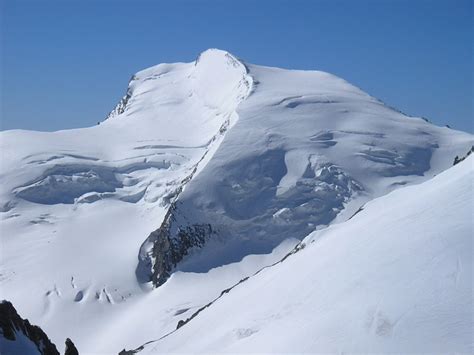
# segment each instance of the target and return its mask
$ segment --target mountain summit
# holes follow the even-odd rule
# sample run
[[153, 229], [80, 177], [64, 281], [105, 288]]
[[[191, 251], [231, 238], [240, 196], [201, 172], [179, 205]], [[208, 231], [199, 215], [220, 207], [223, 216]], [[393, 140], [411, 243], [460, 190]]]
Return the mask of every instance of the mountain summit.
[[[282, 299], [291, 295], [280, 291], [277, 271], [266, 278], [251, 278], [255, 274], [281, 263], [286, 275], [299, 274], [301, 264], [280, 262], [316, 241], [314, 232], [325, 235], [328, 250], [344, 265], [346, 256], [350, 262], [339, 270], [349, 272], [358, 262], [338, 250], [339, 234], [332, 231], [359, 223], [371, 224], [371, 218], [399, 226], [405, 222], [397, 217], [404, 197], [419, 191], [410, 185], [431, 184], [432, 178], [451, 167], [456, 156], [464, 156], [474, 143], [472, 134], [436, 126], [423, 119], [404, 115], [340, 78], [321, 71], [286, 70], [249, 64], [224, 51], [210, 48], [191, 63], [161, 64], [138, 72], [131, 79], [125, 95], [102, 123], [94, 127], [50, 132], [16, 130], [1, 132], [2, 168], [0, 176], [1, 239], [2, 249], [0, 298], [8, 299], [57, 343], [70, 336], [84, 353], [116, 353], [173, 333], [162, 349], [191, 351], [195, 348], [175, 347], [175, 337], [209, 309], [216, 309], [213, 304], [236, 287], [246, 290], [236, 302], [261, 304], [262, 288], [246, 288], [248, 278], [275, 291], [277, 313], [252, 314], [241, 319], [212, 318], [213, 328], [221, 321], [226, 324], [213, 334], [214, 344], [192, 339], [197, 351], [223, 352], [236, 338], [248, 343], [263, 324], [251, 325], [253, 315], [279, 321], [293, 306]], [[337, 330], [317, 326], [312, 341], [297, 349], [307, 352], [370, 351], [370, 343], [379, 341], [376, 329], [401, 338], [399, 347], [384, 341], [375, 351], [410, 351], [413, 339], [395, 329], [404, 312], [385, 310], [383, 297], [359, 297], [357, 306], [374, 312], [355, 316], [347, 327], [355, 333], [369, 329], [366, 343], [342, 343], [339, 348], [329, 346]], [[396, 263], [388, 270], [401, 277], [391, 291], [403, 293], [408, 284], [416, 284], [416, 278], [400, 268], [408, 256], [400, 246], [390, 255], [388, 245], [401, 236], [388, 233], [380, 247], [374, 247], [375, 240], [362, 236], [363, 227], [354, 226], [352, 240], [340, 248], [356, 245], [361, 253], [371, 250], [386, 253], [383, 257]], [[320, 283], [299, 298], [298, 302], [311, 302], [316, 292], [324, 292], [329, 281], [320, 277], [313, 279], [295, 278], [295, 290], [307, 280]], [[329, 325], [342, 313], [331, 311], [327, 302], [314, 304], [313, 311], [323, 312]], [[469, 270], [468, 259], [460, 258], [456, 287], [465, 293], [467, 284], [461, 270]], [[438, 257], [437, 252], [405, 240], [407, 246], [419, 248], [420, 260]], [[231, 345], [231, 351], [273, 351], [264, 345], [250, 342], [252, 347]], [[416, 316], [416, 294], [403, 299], [403, 311]], [[331, 273], [319, 264], [304, 260], [306, 272]], [[466, 297], [448, 299], [456, 304], [450, 309], [467, 310]], [[453, 169], [467, 176], [468, 158]], [[309, 335], [314, 324], [301, 319], [302, 332]], [[464, 341], [456, 351], [469, 351], [464, 332], [456, 336]], [[287, 352], [292, 346], [283, 339], [275, 350]], [[424, 318], [420, 332], [433, 330], [434, 325]], [[403, 233], [423, 233], [421, 227], [409, 225]], [[425, 288], [444, 293], [444, 283], [440, 289], [430, 281]], [[433, 351], [428, 342], [420, 340], [419, 350]], [[324, 258], [314, 247], [308, 260]], [[338, 290], [336, 300], [343, 309], [346, 301]], [[444, 312], [434, 300], [432, 312]], [[439, 324], [447, 325], [447, 318], [435, 317]], [[375, 325], [388, 319], [391, 328]], [[462, 219], [463, 232], [472, 222]], [[369, 269], [363, 269], [359, 278], [368, 277]], [[467, 177], [458, 181], [465, 188]], [[424, 223], [441, 223], [427, 218]], [[378, 225], [372, 233], [382, 232]], [[438, 186], [445, 186], [441, 177]]]

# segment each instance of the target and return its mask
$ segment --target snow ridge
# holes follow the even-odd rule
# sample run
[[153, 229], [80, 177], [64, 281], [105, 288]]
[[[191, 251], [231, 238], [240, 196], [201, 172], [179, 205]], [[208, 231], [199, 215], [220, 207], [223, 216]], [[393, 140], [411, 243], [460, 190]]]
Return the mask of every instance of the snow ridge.
[[[138, 281], [142, 283], [153, 281], [155, 287], [163, 284], [171, 274], [171, 272], [187, 253], [190, 248], [203, 246], [208, 236], [212, 234], [212, 227], [208, 225], [196, 225], [181, 234], [179, 238], [171, 240], [166, 233], [174, 218], [173, 214], [176, 209], [176, 201], [186, 185], [202, 167], [204, 161], [210, 161], [207, 155], [217, 149], [230, 125], [236, 122], [238, 118], [236, 111], [238, 106], [252, 91], [252, 80], [244, 64], [228, 53], [215, 49], [211, 49], [200, 54], [195, 63], [196, 70], [189, 76], [193, 82], [194, 92], [209, 107], [218, 108], [226, 113], [227, 118], [219, 129], [218, 133], [211, 138], [202, 157], [192, 169], [190, 174], [183, 179], [172, 199], [167, 213], [160, 228], [152, 232], [144, 242], [140, 248], [136, 273]], [[218, 76], [208, 74], [213, 71], [222, 74]], [[222, 75], [227, 78], [222, 86]], [[223, 55], [226, 61], [221, 61]]]

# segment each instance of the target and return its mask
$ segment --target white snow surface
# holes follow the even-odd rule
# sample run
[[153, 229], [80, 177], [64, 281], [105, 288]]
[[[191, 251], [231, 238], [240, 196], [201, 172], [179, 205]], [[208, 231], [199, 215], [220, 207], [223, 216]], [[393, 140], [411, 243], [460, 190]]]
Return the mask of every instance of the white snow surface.
[[215, 353], [268, 352], [292, 353], [473, 353], [473, 262], [472, 258], [474, 209], [472, 197], [474, 176], [474, 157], [465, 161], [425, 183], [400, 189], [370, 202], [350, 220], [313, 233], [303, 240], [305, 247], [278, 264], [264, 270], [234, 288], [177, 331], [161, 340], [147, 344], [143, 352]]
[[[42, 328], [57, 345], [70, 337], [82, 353], [116, 353], [124, 348], [130, 349], [175, 330], [177, 322], [220, 295], [221, 291], [286, 255], [301, 239], [331, 223], [342, 223], [316, 233], [326, 237], [258, 277], [263, 282], [257, 293], [264, 292], [267, 277], [280, 267], [286, 270], [295, 263], [292, 276], [316, 272], [327, 287], [334, 278], [334, 297], [340, 297], [339, 305], [356, 318], [344, 317], [347, 328], [337, 328], [330, 313], [339, 314], [323, 299], [313, 302], [304, 295], [316, 296], [317, 283], [303, 293], [278, 281], [271, 284], [278, 297], [274, 307], [292, 307], [290, 300], [296, 298], [294, 316], [299, 315], [315, 328], [302, 331], [312, 341], [304, 342], [290, 334], [288, 344], [283, 336], [274, 341], [275, 348], [263, 348], [264, 338], [272, 332], [257, 319], [258, 336], [253, 336], [251, 322], [253, 306], [241, 307], [242, 317], [228, 323], [226, 314], [205, 325], [223, 324], [201, 339], [178, 340], [177, 335], [201, 322], [201, 315], [157, 346], [157, 350], [172, 351], [273, 351], [325, 349], [361, 350], [370, 342], [374, 351], [426, 345], [423, 341], [408, 340], [397, 347], [393, 337], [381, 337], [380, 343], [359, 340], [358, 333], [337, 343], [338, 334], [348, 334], [352, 323], [364, 318], [373, 318], [365, 337], [370, 338], [384, 319], [396, 330], [414, 328], [397, 326], [397, 311], [374, 292], [372, 317], [367, 309], [348, 310], [356, 296], [347, 299], [347, 306], [338, 290], [347, 276], [338, 272], [357, 273], [362, 283], [374, 288], [376, 279], [362, 280], [368, 269], [358, 269], [355, 258], [347, 260], [345, 244], [331, 243], [335, 259], [323, 256], [304, 258], [332, 239], [343, 239], [337, 232], [362, 204], [405, 185], [422, 183], [451, 166], [455, 155], [464, 155], [474, 142], [470, 134], [436, 126], [394, 110], [341, 79], [325, 72], [286, 70], [245, 64], [230, 53], [214, 49], [203, 52], [195, 62], [158, 65], [133, 75], [126, 95], [100, 126], [53, 132], [15, 130], [0, 132], [0, 259], [0, 299], [10, 300], [21, 314]], [[166, 283], [157, 289], [138, 282], [135, 272], [140, 248], [150, 233], [159, 228], [172, 201], [178, 202], [174, 229], [195, 223], [213, 223], [220, 235], [200, 249], [191, 250]], [[351, 240], [367, 258], [370, 248], [380, 248], [373, 265], [380, 265], [381, 259], [406, 258], [401, 249], [394, 253], [385, 247], [403, 237], [393, 232], [377, 244], [364, 233]], [[437, 206], [447, 227], [458, 221], [462, 230], [469, 222], [465, 214], [447, 216], [445, 205]], [[378, 214], [370, 221], [368, 207], [348, 222], [354, 229], [356, 221], [377, 222]], [[265, 299], [253, 293], [256, 276], [237, 291], [247, 290], [256, 303]], [[405, 288], [412, 284], [397, 278], [409, 269], [393, 267], [393, 280]], [[435, 332], [438, 318], [426, 309], [425, 323]], [[437, 259], [414, 272], [425, 270], [427, 280], [441, 269], [430, 270]], [[463, 281], [469, 265], [462, 258], [457, 278]], [[465, 337], [460, 335], [444, 347], [458, 340], [456, 349], [466, 349]], [[390, 222], [401, 228], [405, 221], [392, 213]], [[240, 318], [244, 329], [236, 336], [231, 329]], [[464, 310], [465, 298], [454, 299], [449, 300]], [[458, 321], [454, 307], [443, 313]], [[433, 254], [419, 247], [424, 260]], [[275, 315], [275, 329], [283, 325]], [[445, 240], [435, 239], [431, 249]], [[446, 227], [446, 237], [456, 234]], [[202, 314], [217, 317], [214, 310]], [[246, 298], [245, 304], [254, 304], [252, 298]], [[405, 294], [409, 306], [412, 294]], [[318, 318], [328, 319], [326, 326]], [[296, 286], [304, 279], [295, 278]], [[228, 299], [236, 297], [233, 290]], [[435, 183], [429, 182], [411, 189]]]

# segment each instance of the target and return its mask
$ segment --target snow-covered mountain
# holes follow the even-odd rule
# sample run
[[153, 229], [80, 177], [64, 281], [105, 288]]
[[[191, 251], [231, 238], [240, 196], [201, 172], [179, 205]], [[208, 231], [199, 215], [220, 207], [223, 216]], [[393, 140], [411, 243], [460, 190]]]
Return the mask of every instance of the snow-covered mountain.
[[[294, 249], [323, 234], [329, 250], [320, 252], [319, 242], [270, 270], [284, 269], [279, 282], [276, 271], [268, 271], [272, 278], [252, 277], [237, 288], [248, 294], [238, 300], [233, 291], [226, 302], [259, 305], [269, 288], [277, 303], [268, 303], [267, 307], [292, 307], [291, 297], [298, 300], [293, 317], [301, 316], [305, 305], [335, 322], [340, 315], [324, 301], [312, 302], [319, 282], [335, 291], [325, 296], [343, 298], [341, 281], [350, 270], [375, 286], [366, 269], [357, 270], [357, 260], [344, 253], [355, 243], [362, 259], [377, 251], [379, 258], [405, 260], [414, 249], [425, 259], [439, 255], [412, 248], [403, 252], [403, 246], [415, 248], [417, 240], [400, 241], [400, 248], [388, 249], [402, 234], [425, 227], [408, 223], [401, 212], [405, 206], [413, 206], [410, 215], [426, 201], [416, 197], [419, 190], [442, 179], [429, 180], [451, 166], [455, 156], [464, 156], [474, 143], [473, 136], [400, 113], [339, 78], [325, 72], [285, 70], [247, 64], [225, 51], [207, 50], [193, 63], [161, 64], [134, 74], [125, 95], [103, 123], [94, 127], [46, 133], [17, 130], [0, 132], [1, 156], [0, 194], [1, 226], [0, 298], [9, 300], [58, 344], [70, 336], [82, 353], [116, 353], [124, 348], [132, 349], [175, 330], [179, 321], [187, 318], [241, 280], [278, 261]], [[316, 334], [321, 341], [304, 342], [293, 333], [281, 337], [276, 348], [264, 348], [265, 337], [250, 331], [236, 338], [231, 334], [235, 325], [212, 305], [166, 339], [145, 348], [167, 351], [287, 351], [298, 342], [295, 351], [380, 351], [423, 347], [426, 341], [409, 340], [396, 349], [396, 339], [371, 344], [371, 325], [365, 343], [356, 333], [338, 348], [329, 346], [341, 333], [345, 338], [358, 318], [345, 328], [315, 326], [319, 316], [308, 313], [298, 325], [306, 336]], [[209, 337], [184, 341], [179, 334], [186, 334], [204, 316], [215, 317], [212, 324], [221, 323]], [[375, 232], [391, 223], [399, 229], [376, 242], [356, 230], [366, 222]], [[393, 327], [399, 308], [392, 313], [371, 303], [375, 325], [383, 313]], [[395, 262], [387, 272], [399, 273], [400, 287], [407, 287], [406, 268]], [[356, 292], [341, 303], [340, 310], [348, 307], [362, 291], [347, 284], [347, 292]], [[470, 305], [454, 290], [452, 309], [464, 309]], [[473, 161], [470, 157], [448, 172], [461, 175]], [[244, 322], [260, 316], [252, 306], [241, 312]], [[452, 223], [443, 206], [437, 211], [447, 219], [445, 233], [450, 238]], [[333, 242], [344, 228], [353, 236], [343, 243]], [[462, 228], [472, 228], [472, 222], [458, 209]], [[428, 243], [444, 243], [428, 233], [421, 238]], [[306, 280], [313, 286], [300, 294], [295, 290]], [[466, 350], [465, 335], [452, 338], [462, 341], [454, 350]], [[275, 316], [275, 325], [280, 332], [293, 323], [284, 324]], [[425, 271], [430, 277], [439, 271], [428, 262]], [[383, 283], [377, 295], [395, 292]], [[403, 307], [414, 307], [414, 298], [407, 295]], [[379, 196], [352, 219], [346, 221], [366, 203]], [[465, 292], [466, 280], [461, 276], [460, 292]], [[425, 287], [441, 287], [428, 278]], [[318, 274], [314, 280], [303, 278], [309, 272]], [[417, 186], [390, 193], [400, 187], [423, 183]], [[289, 283], [282, 279], [301, 274]], [[411, 197], [403, 204], [399, 194]], [[441, 220], [433, 220], [433, 226], [439, 229]], [[432, 317], [432, 327], [442, 323]], [[395, 211], [379, 217], [385, 209]], [[457, 314], [446, 313], [456, 322]], [[319, 275], [322, 267], [332, 268]], [[473, 189], [463, 179], [462, 186]]]

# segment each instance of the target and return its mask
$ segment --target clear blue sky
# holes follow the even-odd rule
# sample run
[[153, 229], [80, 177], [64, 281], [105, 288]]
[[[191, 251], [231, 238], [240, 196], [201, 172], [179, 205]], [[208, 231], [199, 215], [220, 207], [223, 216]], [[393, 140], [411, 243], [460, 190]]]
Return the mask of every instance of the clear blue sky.
[[170, 1], [139, 1], [85, 0], [39, 1], [1, 0], [1, 130], [19, 128], [41, 130], [53, 130], [92, 125], [103, 119], [125, 92], [129, 77], [139, 70], [161, 62], [192, 61], [202, 51], [211, 47], [225, 49], [251, 63], [289, 68], [323, 70], [338, 75], [387, 103], [411, 115], [423, 116], [440, 125], [448, 124], [457, 129], [473, 132], [473, 6], [471, 0], [434, 0], [260, 1], [212, 1], [208, 0]]

